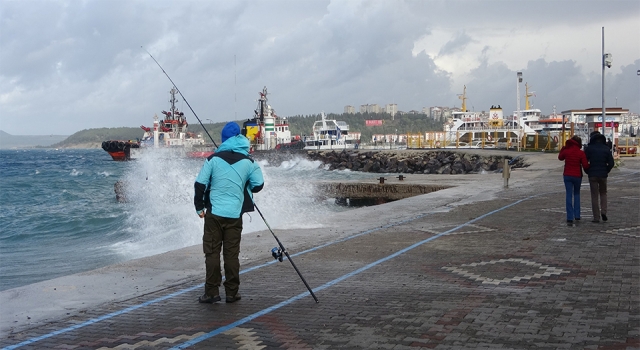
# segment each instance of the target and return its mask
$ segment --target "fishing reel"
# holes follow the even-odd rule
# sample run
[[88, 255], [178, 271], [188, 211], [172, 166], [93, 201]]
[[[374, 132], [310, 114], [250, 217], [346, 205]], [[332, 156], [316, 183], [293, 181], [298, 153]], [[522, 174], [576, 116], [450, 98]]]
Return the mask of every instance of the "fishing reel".
[[283, 251], [278, 247], [274, 247], [271, 251], [271, 253], [274, 258], [275, 259], [280, 261], [281, 263], [283, 260]]

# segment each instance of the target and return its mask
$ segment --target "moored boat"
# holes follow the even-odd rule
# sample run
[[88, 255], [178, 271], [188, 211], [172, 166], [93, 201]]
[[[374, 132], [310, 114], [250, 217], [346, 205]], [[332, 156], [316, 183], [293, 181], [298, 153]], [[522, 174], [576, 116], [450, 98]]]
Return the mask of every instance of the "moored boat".
[[207, 144], [201, 135], [197, 135], [188, 131], [188, 123], [184, 113], [177, 108], [176, 104], [178, 101], [176, 95], [178, 92], [174, 86], [170, 91], [170, 111], [162, 111], [164, 118], [160, 121], [157, 115], [154, 115], [153, 127], [140, 126], [144, 131], [141, 139], [133, 141], [113, 140], [104, 141], [101, 147], [112, 156], [113, 160], [120, 161], [124, 161], [134, 159], [138, 156], [138, 152], [142, 152], [146, 148], [170, 148], [185, 153], [186, 156], [199, 158], [203, 157], [207, 157], [212, 154], [214, 150], [213, 144]]
[[102, 149], [106, 151], [111, 156], [113, 160], [118, 161], [123, 161], [131, 159], [131, 149], [140, 148], [140, 143], [137, 141], [109, 140], [107, 141], [103, 141], [101, 145]]
[[357, 148], [360, 140], [359, 133], [349, 133], [349, 125], [345, 122], [332, 119], [327, 119], [325, 113], [321, 112], [321, 120], [315, 121], [312, 130], [312, 135], [303, 135], [304, 149], [352, 149]]
[[244, 122], [242, 127], [244, 135], [249, 139], [251, 146], [251, 151], [265, 151], [279, 149], [281, 145], [288, 145], [292, 143], [291, 133], [286, 118], [281, 118], [276, 114], [274, 109], [268, 103], [268, 93], [265, 85], [262, 92], [259, 92], [260, 96], [253, 118]]
[[[485, 148], [489, 145], [498, 148], [514, 149], [518, 147], [525, 147], [521, 140], [544, 132], [544, 122], [541, 118], [541, 111], [530, 107], [528, 98], [534, 94], [526, 92], [526, 109], [514, 112], [512, 116], [505, 117], [501, 105], [491, 106], [488, 114], [480, 114], [466, 110], [466, 86], [461, 98], [463, 102], [461, 111], [452, 113], [452, 117], [444, 124], [444, 139], [433, 140], [437, 147], [460, 148], [460, 143], [467, 147], [476, 148], [478, 144]], [[548, 144], [553, 140], [546, 134], [544, 143]]]

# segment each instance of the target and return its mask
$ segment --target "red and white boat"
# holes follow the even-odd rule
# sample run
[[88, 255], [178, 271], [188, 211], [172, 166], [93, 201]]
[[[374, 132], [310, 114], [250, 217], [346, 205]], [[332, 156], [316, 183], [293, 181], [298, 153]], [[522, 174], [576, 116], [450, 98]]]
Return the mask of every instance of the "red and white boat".
[[298, 140], [292, 139], [287, 118], [281, 118], [277, 116], [274, 109], [268, 104], [267, 89], [265, 86], [259, 96], [258, 105], [254, 113], [254, 117], [244, 122], [242, 127], [245, 131], [245, 135], [249, 140], [251, 144], [251, 151], [265, 151], [279, 149], [284, 146], [286, 149]]
[[102, 142], [102, 148], [112, 156], [113, 160], [120, 161], [135, 159], [138, 154], [149, 148], [169, 148], [184, 152], [186, 156], [200, 158], [207, 157], [214, 152], [214, 146], [205, 142], [202, 135], [197, 135], [188, 131], [188, 123], [183, 112], [178, 110], [176, 104], [178, 101], [176, 95], [178, 92], [175, 87], [170, 90], [171, 99], [169, 100], [170, 104], [170, 111], [162, 111], [164, 118], [160, 121], [157, 115], [154, 116], [153, 127], [140, 126], [144, 131], [142, 138], [134, 141], [110, 140]]

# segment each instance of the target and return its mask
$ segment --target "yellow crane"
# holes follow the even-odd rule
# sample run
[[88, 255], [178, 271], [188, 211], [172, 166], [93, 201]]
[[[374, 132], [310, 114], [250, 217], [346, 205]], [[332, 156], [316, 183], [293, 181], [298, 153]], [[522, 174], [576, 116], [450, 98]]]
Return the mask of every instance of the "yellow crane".
[[466, 106], [466, 85], [464, 85], [464, 87], [463, 94], [457, 94], [458, 98], [462, 100], [462, 112], [466, 112], [467, 111]]
[[531, 107], [529, 101], [529, 97], [535, 96], [535, 91], [529, 92], [529, 88], [527, 83], [525, 83], [525, 87], [526, 91], [525, 96], [525, 110], [527, 110], [531, 109]]

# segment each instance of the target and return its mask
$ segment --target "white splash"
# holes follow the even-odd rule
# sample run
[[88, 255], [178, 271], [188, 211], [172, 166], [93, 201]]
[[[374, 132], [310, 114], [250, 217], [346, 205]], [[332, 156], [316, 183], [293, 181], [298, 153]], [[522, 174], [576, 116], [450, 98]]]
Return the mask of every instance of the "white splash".
[[[129, 258], [143, 257], [201, 243], [203, 222], [197, 215], [193, 204], [194, 182], [205, 160], [201, 159], [188, 159], [169, 150], [156, 149], [143, 153], [137, 161], [131, 162], [123, 178], [126, 184], [127, 209], [129, 213], [126, 225], [128, 239], [113, 245], [113, 249]], [[318, 228], [334, 212], [346, 209], [336, 206], [331, 200], [319, 201], [315, 198], [313, 182], [331, 173], [330, 177], [343, 176], [347, 173], [330, 172], [319, 169], [321, 163], [298, 158], [283, 163], [277, 167], [272, 167], [266, 162], [260, 162], [265, 180], [265, 185], [262, 191], [254, 195], [254, 201], [272, 229]], [[268, 229], [257, 211], [243, 216], [244, 234]]]

